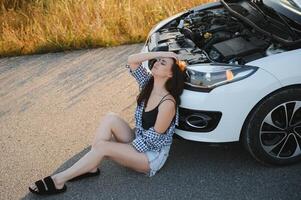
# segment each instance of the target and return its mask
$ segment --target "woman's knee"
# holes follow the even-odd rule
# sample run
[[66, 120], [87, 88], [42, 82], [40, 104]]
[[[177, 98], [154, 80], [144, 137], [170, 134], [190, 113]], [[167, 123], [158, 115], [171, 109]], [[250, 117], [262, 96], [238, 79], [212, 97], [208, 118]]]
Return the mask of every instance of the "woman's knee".
[[106, 156], [107, 148], [107, 141], [101, 140], [100, 140], [96, 142], [91, 145], [91, 150], [93, 150], [102, 154], [105, 156]]
[[102, 123], [109, 124], [111, 125], [112, 124], [118, 119], [118, 114], [113, 112], [107, 112], [109, 113], [105, 113], [107, 114], [105, 115], [103, 120]]
[[115, 118], [119, 116], [117, 113], [110, 111], [107, 113], [106, 112], [106, 117], [113, 118]]
[[99, 136], [95, 139], [95, 143], [99, 138], [104, 138], [105, 136], [105, 140], [110, 141], [120, 142], [124, 143], [128, 143], [132, 141], [134, 137], [133, 131], [126, 121], [120, 117], [117, 113], [112, 112], [108, 112], [104, 117], [101, 124], [98, 129], [97, 131], [97, 135], [101, 135], [103, 136]]
[[117, 117], [117, 114], [112, 112], [108, 112], [102, 119], [98, 127], [98, 129], [103, 129], [105, 127], [109, 128], [110, 130], [111, 128], [116, 121]]

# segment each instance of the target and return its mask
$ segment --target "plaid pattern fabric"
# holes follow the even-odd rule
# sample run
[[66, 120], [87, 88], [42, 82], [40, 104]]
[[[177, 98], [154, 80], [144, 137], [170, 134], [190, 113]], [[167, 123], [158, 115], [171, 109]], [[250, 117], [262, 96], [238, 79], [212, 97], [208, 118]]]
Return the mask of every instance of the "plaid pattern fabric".
[[[174, 119], [171, 123], [169, 127], [164, 134], [159, 133], [154, 130], [154, 127], [151, 127], [147, 130], [142, 127], [142, 115], [145, 102], [143, 101], [141, 105], [137, 105], [135, 112], [135, 122], [136, 126], [135, 133], [135, 138], [131, 144], [135, 147], [137, 151], [141, 152], [150, 151], [148, 150], [156, 151], [160, 151], [163, 146], [167, 146], [172, 144], [173, 135], [175, 131], [175, 128], [178, 124], [179, 119], [179, 115], [178, 106], [176, 111], [176, 115]], [[135, 78], [138, 83], [140, 92], [152, 75], [149, 71], [140, 64], [137, 69], [133, 70], [130, 69], [128, 63], [126, 66], [130, 74]]]

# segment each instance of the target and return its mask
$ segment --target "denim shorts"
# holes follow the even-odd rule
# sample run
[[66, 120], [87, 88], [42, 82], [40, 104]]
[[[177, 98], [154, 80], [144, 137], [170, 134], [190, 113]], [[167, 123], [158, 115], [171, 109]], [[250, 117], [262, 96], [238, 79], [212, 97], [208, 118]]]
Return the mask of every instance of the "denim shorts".
[[154, 176], [157, 172], [158, 171], [162, 168], [165, 163], [167, 159], [169, 154], [170, 146], [164, 146], [159, 152], [155, 151], [146, 151], [145, 153], [147, 157], [149, 162], [150, 170], [146, 175], [146, 176], [150, 177]]

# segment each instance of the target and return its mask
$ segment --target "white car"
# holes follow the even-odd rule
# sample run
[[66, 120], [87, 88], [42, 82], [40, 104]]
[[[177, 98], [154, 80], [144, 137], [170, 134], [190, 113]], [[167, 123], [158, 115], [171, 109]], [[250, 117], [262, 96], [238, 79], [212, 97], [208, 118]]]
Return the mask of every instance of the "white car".
[[[255, 159], [265, 164], [280, 165], [291, 164], [301, 160], [301, 0], [268, 0], [258, 1], [236, 0], [222, 0], [220, 1], [202, 5], [180, 13], [162, 21], [153, 27], [149, 34], [144, 46], [141, 52], [156, 51], [172, 51], [178, 54], [181, 59], [187, 61], [187, 77], [180, 107], [180, 123], [176, 130], [176, 135], [188, 140], [217, 143], [241, 141]], [[145, 67], [151, 68], [152, 62], [143, 62]]]

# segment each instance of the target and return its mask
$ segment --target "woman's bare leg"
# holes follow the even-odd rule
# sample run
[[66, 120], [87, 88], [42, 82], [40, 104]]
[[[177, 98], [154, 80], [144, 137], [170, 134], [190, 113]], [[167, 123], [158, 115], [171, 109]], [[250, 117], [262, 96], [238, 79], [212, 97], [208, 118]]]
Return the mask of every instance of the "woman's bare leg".
[[[114, 113], [110, 113], [106, 115], [96, 133], [92, 143], [92, 147], [90, 151], [72, 166], [64, 171], [59, 173], [52, 176], [56, 186], [58, 189], [62, 188], [65, 182], [77, 176], [90, 171], [94, 171], [100, 163], [102, 159], [109, 158], [124, 166], [131, 168], [137, 171], [146, 173], [148, 170], [148, 160], [145, 154], [137, 152], [129, 143], [133, 140], [134, 136], [132, 130], [124, 120]], [[112, 133], [117, 142], [111, 141]], [[36, 188], [34, 184], [30, 188]]]
[[113, 135], [115, 141], [123, 143], [127, 143], [131, 142], [134, 138], [134, 133], [133, 133], [131, 128], [125, 120], [124, 120], [116, 114], [112, 112], [109, 112], [103, 119], [99, 127], [97, 128], [96, 133], [92, 142], [91, 141], [92, 146], [96, 143], [101, 140], [110, 141]]
[[[134, 138], [134, 133], [133, 133], [131, 128], [125, 120], [121, 118], [118, 114], [111, 112], [110, 112], [106, 114], [106, 115], [101, 121], [100, 125], [97, 129], [92, 142], [90, 143], [93, 147], [97, 142], [102, 141], [113, 141], [123, 143], [130, 143]], [[90, 170], [90, 172], [96, 172], [97, 168], [97, 165], [96, 167]]]

